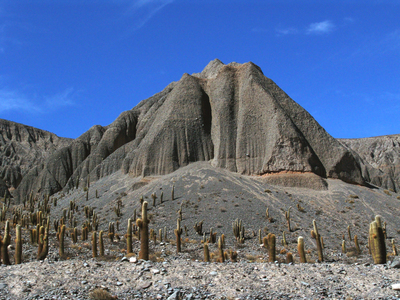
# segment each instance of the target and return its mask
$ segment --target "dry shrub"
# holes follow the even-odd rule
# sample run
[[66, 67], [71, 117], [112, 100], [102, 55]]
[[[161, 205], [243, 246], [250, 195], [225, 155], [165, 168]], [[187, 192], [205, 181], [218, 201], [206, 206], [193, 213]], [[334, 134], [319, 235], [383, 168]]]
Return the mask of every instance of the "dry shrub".
[[105, 290], [100, 288], [97, 288], [91, 292], [89, 296], [90, 299], [95, 300], [110, 300], [117, 299], [116, 297], [112, 296], [109, 292]]

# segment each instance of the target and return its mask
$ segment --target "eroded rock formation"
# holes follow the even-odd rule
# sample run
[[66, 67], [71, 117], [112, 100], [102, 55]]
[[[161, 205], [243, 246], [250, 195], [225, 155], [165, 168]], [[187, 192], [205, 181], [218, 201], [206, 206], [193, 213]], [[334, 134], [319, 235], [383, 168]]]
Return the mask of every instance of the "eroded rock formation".
[[85, 183], [88, 175], [92, 181], [122, 169], [133, 176], [163, 175], [196, 161], [209, 161], [214, 166], [245, 174], [259, 175], [289, 171], [289, 172], [312, 173], [324, 178], [336, 178], [350, 183], [363, 184], [371, 179], [365, 171], [362, 159], [351, 150], [328, 134], [314, 119], [310, 114], [294, 101], [271, 80], [264, 76], [260, 68], [252, 63], [239, 64], [233, 63], [226, 65], [215, 59], [200, 73], [190, 75], [185, 73], [180, 80], [169, 85], [161, 92], [141, 102], [131, 110], [124, 112], [111, 124], [105, 127], [95, 126], [65, 147], [54, 152], [44, 160], [32, 167], [30, 172], [24, 176], [14, 195], [19, 198], [31, 191], [51, 194], [64, 188], [68, 189]]

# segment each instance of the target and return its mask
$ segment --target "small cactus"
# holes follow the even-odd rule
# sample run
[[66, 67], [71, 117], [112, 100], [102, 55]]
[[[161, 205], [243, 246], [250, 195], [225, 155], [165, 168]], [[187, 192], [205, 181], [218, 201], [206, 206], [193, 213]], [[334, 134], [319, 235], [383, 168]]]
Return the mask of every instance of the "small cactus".
[[93, 258], [97, 257], [97, 233], [98, 232], [94, 231], [92, 233], [92, 256]]
[[298, 253], [300, 258], [300, 262], [302, 263], [306, 263], [307, 262], [304, 249], [304, 238], [301, 236], [299, 236], [298, 241], [298, 247], [297, 245]]
[[141, 236], [140, 240], [141, 242], [139, 255], [139, 259], [149, 260], [149, 230], [148, 225], [150, 221], [147, 216], [147, 210], [148, 202], [144, 200], [142, 207], [142, 212], [141, 219], [137, 219], [137, 222], [136, 220], [137, 225], [140, 229], [140, 236]]
[[392, 248], [393, 252], [393, 256], [397, 256], [398, 254], [395, 243], [394, 239], [391, 239]]
[[176, 236], [176, 245], [177, 253], [180, 253], [181, 251], [181, 240], [182, 228], [180, 226], [180, 220], [178, 217], [177, 222], [177, 229], [174, 230], [174, 232]]
[[342, 240], [342, 253], [345, 254], [346, 254], [346, 249], [345, 240]]
[[100, 256], [104, 256], [104, 246], [103, 237], [103, 233], [102, 229], [99, 233], [99, 254]]
[[64, 255], [64, 241], [65, 229], [65, 225], [61, 225], [60, 233], [59, 238], [59, 253], [60, 257], [63, 257]]
[[11, 265], [11, 264], [8, 253], [8, 247], [11, 241], [10, 230], [10, 225], [8, 220], [7, 220], [5, 225], [4, 236], [1, 245], [1, 255], [3, 264], [7, 265]]
[[208, 245], [207, 243], [204, 243], [203, 248], [204, 246], [204, 260], [205, 262], [209, 262], [210, 260], [210, 255]]
[[223, 242], [221, 238], [221, 236], [218, 240], [218, 247], [219, 253], [219, 257], [218, 261], [222, 263], [226, 260], [225, 259], [223, 248]]
[[22, 246], [21, 231], [21, 227], [18, 223], [16, 226], [16, 238], [15, 242], [16, 246], [15, 251], [15, 263], [17, 264], [21, 264], [22, 260]]
[[359, 244], [357, 235], [354, 236], [354, 241], [356, 252], [356, 253], [358, 256], [361, 252]]
[[286, 263], [289, 264], [289, 263], [293, 263], [293, 256], [291, 252], [288, 252], [286, 255]]
[[289, 207], [288, 211], [285, 212], [285, 217], [287, 221], [288, 231], [291, 232], [290, 219], [290, 211], [291, 207]]
[[349, 241], [352, 241], [351, 230], [349, 224], [347, 228], [348, 233]]
[[274, 234], [270, 233], [269, 233], [267, 237], [268, 241], [269, 260], [269, 262], [275, 262], [276, 258], [276, 238]]
[[131, 219], [128, 219], [127, 236], [127, 252], [128, 254], [133, 252], [132, 249], [132, 223]]
[[318, 257], [319, 262], [323, 262], [323, 248], [321, 240], [321, 237], [318, 231], [317, 225], [315, 220], [313, 220], [313, 228], [314, 228], [311, 233], [312, 237], [316, 240], [317, 247]]

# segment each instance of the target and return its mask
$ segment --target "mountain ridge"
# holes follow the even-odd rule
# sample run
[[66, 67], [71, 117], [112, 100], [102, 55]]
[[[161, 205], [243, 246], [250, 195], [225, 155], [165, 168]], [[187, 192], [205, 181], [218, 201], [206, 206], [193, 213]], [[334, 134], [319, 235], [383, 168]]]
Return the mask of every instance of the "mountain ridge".
[[395, 190], [399, 189], [399, 179], [389, 174], [380, 180], [381, 170], [369, 164], [364, 154], [359, 155], [349, 143], [330, 136], [307, 111], [294, 101], [270, 79], [266, 77], [258, 66], [251, 62], [242, 64], [236, 63], [224, 64], [217, 59], [210, 62], [201, 73], [184, 74], [179, 81], [171, 83], [160, 92], [142, 101], [132, 109], [124, 112], [108, 126], [94, 126], [79, 137], [58, 148], [24, 175], [14, 193], [15, 198], [21, 199], [31, 192], [52, 194], [58, 191], [86, 184], [86, 179], [96, 180], [120, 170], [133, 176], [166, 175], [195, 161], [209, 161], [213, 166], [248, 175], [272, 174], [284, 171], [306, 173], [311, 172], [323, 178], [340, 179], [349, 183], [364, 185], [370, 183]]

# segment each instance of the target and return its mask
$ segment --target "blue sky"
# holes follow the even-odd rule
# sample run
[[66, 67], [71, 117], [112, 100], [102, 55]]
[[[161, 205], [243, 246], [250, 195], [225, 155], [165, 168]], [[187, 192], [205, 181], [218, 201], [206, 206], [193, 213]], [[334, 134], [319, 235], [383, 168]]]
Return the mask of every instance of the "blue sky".
[[298, 103], [310, 112], [331, 135], [337, 138], [356, 138], [400, 133], [400, 1], [307, 0], [253, 1], [215, 0], [0, 0], [0, 117], [50, 131], [60, 136], [76, 138], [95, 124], [108, 125], [123, 111], [131, 109], [140, 101], [160, 91], [171, 82], [179, 80], [184, 73], [200, 72], [211, 60], [218, 58], [225, 63], [235, 61], [241, 63], [251, 61], [260, 66], [266, 76], [273, 80]]

